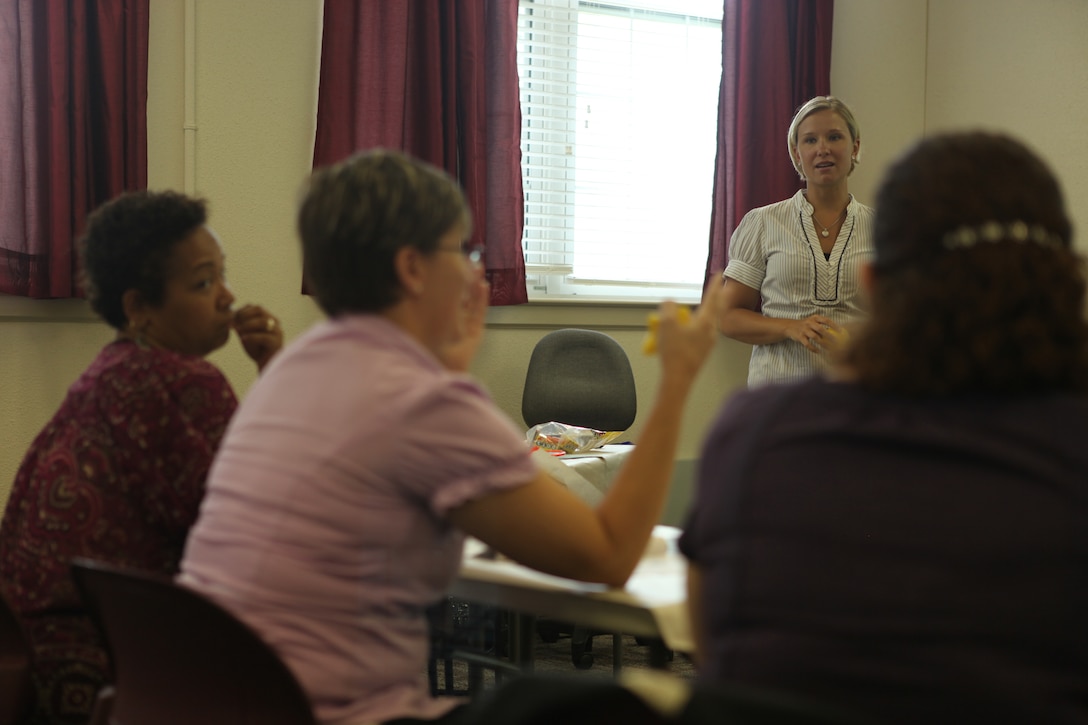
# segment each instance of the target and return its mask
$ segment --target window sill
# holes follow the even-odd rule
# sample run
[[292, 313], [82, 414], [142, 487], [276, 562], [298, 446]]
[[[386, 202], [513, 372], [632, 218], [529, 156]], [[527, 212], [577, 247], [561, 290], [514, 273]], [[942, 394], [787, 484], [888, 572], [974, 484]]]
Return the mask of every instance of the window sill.
[[10, 322], [26, 321], [41, 322], [100, 322], [85, 299], [34, 299], [0, 294], [0, 320]]
[[644, 301], [591, 300], [584, 298], [571, 299], [554, 299], [545, 301], [535, 300], [523, 305], [492, 307], [488, 310], [487, 327], [513, 329], [548, 329], [560, 327], [584, 327], [592, 329], [624, 329], [645, 330], [648, 314], [657, 308], [658, 302]]

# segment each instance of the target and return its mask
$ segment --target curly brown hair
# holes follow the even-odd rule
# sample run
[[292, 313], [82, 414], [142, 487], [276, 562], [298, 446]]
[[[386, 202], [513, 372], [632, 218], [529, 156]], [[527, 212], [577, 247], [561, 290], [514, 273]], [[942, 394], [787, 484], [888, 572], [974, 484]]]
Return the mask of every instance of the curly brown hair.
[[[1085, 278], [1082, 258], [1071, 250], [1071, 229], [1059, 183], [1043, 161], [1021, 143], [1001, 134], [974, 132], [941, 135], [918, 142], [890, 167], [878, 192], [874, 228], [874, 259], [870, 318], [843, 356], [861, 384], [873, 390], [924, 395], [997, 392], [1011, 394], [1063, 391], [1088, 392], [1088, 326], [1084, 321]], [[962, 246], [949, 244], [949, 235], [962, 229], [979, 241]], [[1015, 233], [1027, 227], [1046, 237], [1035, 242]]]
[[207, 209], [205, 200], [190, 197], [178, 192], [141, 190], [122, 194], [97, 208], [88, 218], [84, 233], [77, 243], [81, 265], [81, 283], [93, 310], [115, 329], [123, 330], [128, 322], [123, 309], [122, 297], [128, 289], [137, 289], [150, 306], [158, 306], [164, 301], [168, 262], [175, 247], [207, 221]]

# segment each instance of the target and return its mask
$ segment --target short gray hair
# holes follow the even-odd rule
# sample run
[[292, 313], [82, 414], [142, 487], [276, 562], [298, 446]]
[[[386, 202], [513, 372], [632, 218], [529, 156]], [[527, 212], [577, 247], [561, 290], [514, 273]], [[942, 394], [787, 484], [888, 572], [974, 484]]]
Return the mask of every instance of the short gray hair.
[[400, 298], [401, 290], [393, 262], [400, 248], [413, 247], [429, 254], [437, 248], [439, 239], [460, 224], [468, 236], [472, 219], [460, 186], [445, 171], [395, 150], [376, 149], [356, 154], [340, 163], [317, 170], [310, 178], [300, 206], [297, 223], [303, 251], [305, 279], [320, 306], [330, 316], [354, 312], [378, 312], [391, 306]]

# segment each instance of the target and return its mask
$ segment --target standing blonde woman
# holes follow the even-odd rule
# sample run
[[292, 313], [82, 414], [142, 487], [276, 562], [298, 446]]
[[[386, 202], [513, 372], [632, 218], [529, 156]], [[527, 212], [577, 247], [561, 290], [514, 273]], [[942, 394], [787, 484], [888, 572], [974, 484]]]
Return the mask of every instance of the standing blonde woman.
[[789, 199], [747, 212], [730, 241], [723, 309], [718, 328], [729, 338], [754, 345], [749, 367], [748, 387], [799, 380], [819, 374], [829, 362], [828, 352], [838, 343], [844, 326], [863, 317], [858, 278], [859, 263], [867, 261], [872, 251], [872, 209], [856, 201], [848, 191], [848, 178], [858, 162], [861, 142], [860, 130], [851, 110], [840, 99], [820, 95], [800, 106], [788, 130], [788, 152], [805, 186]]

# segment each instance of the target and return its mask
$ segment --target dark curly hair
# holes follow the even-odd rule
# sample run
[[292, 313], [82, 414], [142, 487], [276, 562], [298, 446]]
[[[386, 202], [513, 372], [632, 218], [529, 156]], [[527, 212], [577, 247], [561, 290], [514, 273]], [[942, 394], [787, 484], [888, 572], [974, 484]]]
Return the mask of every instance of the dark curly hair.
[[207, 221], [206, 201], [171, 191], [137, 191], [124, 193], [99, 207], [88, 217], [85, 231], [78, 243], [81, 266], [81, 282], [93, 310], [112, 327], [122, 331], [128, 322], [123, 309], [122, 296], [129, 289], [136, 289], [150, 306], [158, 306], [164, 301], [168, 261], [175, 246]]
[[[871, 317], [844, 354], [845, 362], [869, 389], [909, 394], [935, 395], [994, 392], [1019, 394], [1053, 391], [1088, 391], [1088, 330], [1083, 317], [1085, 279], [1082, 259], [1071, 250], [1071, 229], [1059, 183], [1044, 162], [1018, 141], [999, 134], [972, 132], [936, 136], [919, 142], [890, 167], [878, 192], [876, 206]], [[956, 246], [958, 229], [977, 242]]]
[[319, 305], [330, 316], [353, 312], [378, 312], [396, 303], [401, 292], [393, 261], [399, 249], [410, 246], [429, 253], [437, 248], [439, 238], [462, 223], [468, 236], [471, 217], [461, 189], [453, 178], [434, 166], [395, 151], [376, 149], [354, 155], [341, 163], [317, 170], [309, 180], [298, 215], [298, 229], [302, 244], [306, 279]]

